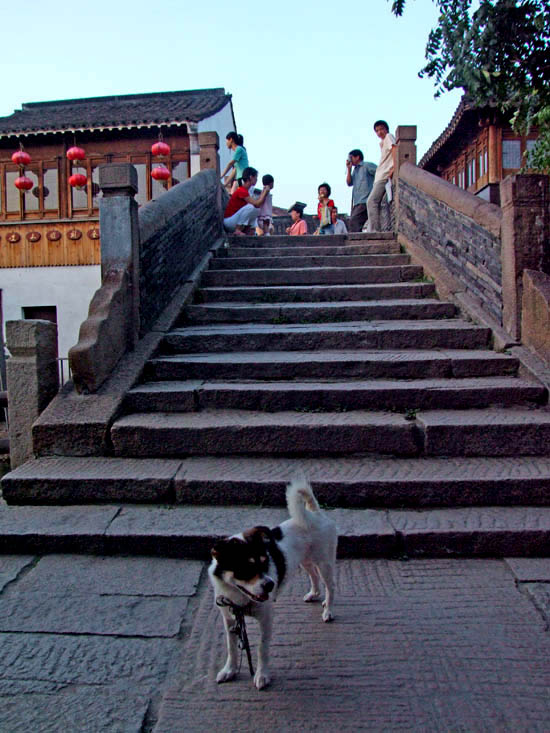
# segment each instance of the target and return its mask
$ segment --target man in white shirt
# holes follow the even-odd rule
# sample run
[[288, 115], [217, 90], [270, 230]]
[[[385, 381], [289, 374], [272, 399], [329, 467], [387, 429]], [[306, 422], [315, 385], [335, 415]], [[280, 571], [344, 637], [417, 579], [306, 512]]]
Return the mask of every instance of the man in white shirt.
[[374, 130], [376, 134], [380, 139], [381, 156], [379, 165], [377, 167], [372, 190], [367, 200], [368, 224], [368, 231], [381, 231], [380, 222], [380, 213], [381, 203], [386, 190], [386, 182], [392, 178], [395, 166], [397, 148], [394, 136], [390, 133], [388, 124], [384, 120], [379, 120], [374, 123]]

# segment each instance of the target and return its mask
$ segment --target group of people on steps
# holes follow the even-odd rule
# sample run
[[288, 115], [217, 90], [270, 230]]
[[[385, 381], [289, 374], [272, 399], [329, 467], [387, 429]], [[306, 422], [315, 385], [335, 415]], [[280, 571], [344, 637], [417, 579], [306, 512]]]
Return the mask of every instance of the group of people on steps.
[[[258, 179], [258, 171], [250, 166], [243, 138], [234, 131], [226, 135], [226, 146], [233, 151], [232, 158], [222, 173], [222, 179], [231, 196], [224, 212], [224, 227], [226, 231], [241, 236], [268, 236], [272, 230], [272, 190], [274, 186], [274, 177], [266, 173], [262, 178], [262, 191], [255, 189]], [[391, 181], [395, 167], [397, 143], [384, 119], [374, 122], [374, 131], [380, 141], [380, 160], [378, 166], [365, 160], [361, 149], [351, 149], [346, 160], [346, 184], [352, 188], [352, 203], [349, 226], [351, 232], [367, 231], [372, 232], [381, 231], [381, 205], [385, 196], [391, 201]], [[345, 223], [338, 218], [338, 210], [331, 196], [331, 186], [324, 181], [318, 186], [317, 228], [314, 234], [346, 234], [347, 230]], [[302, 236], [308, 233], [307, 224], [303, 217], [306, 204], [297, 201], [289, 210], [292, 223], [285, 231], [291, 236]]]

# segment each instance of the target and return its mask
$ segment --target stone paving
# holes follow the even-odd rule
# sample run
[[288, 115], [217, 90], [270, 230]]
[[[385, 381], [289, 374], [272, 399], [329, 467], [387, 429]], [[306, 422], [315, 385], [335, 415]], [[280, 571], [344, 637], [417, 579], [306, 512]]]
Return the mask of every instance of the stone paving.
[[[0, 555], [0, 729], [3, 733], [44, 732], [173, 733], [177, 731], [352, 731], [548, 731], [550, 727], [550, 559], [471, 560], [347, 560], [338, 562], [336, 620], [332, 625], [320, 622], [320, 605], [300, 602], [307, 582], [302, 575], [292, 580], [277, 602], [272, 661], [273, 685], [260, 693], [253, 687], [245, 661], [236, 681], [218, 686], [214, 678], [224, 659], [223, 630], [205, 573], [205, 563], [166, 558], [75, 555]], [[257, 629], [250, 621], [249, 630], [253, 652], [257, 645]]]

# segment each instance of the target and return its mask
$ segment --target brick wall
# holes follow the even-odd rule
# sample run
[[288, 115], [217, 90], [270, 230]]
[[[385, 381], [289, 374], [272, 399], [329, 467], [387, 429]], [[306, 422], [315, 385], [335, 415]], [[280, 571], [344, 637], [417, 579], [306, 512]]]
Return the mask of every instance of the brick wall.
[[[468, 294], [500, 324], [502, 320], [502, 275], [500, 234], [495, 229], [494, 212], [488, 210], [488, 225], [484, 226], [462, 210], [466, 208], [470, 214], [475, 212], [477, 220], [483, 220], [483, 213], [477, 202], [466, 201], [467, 206], [463, 206], [463, 192], [456, 188], [442, 190], [441, 198], [426, 190], [430, 186], [440, 185], [427, 180], [427, 187], [422, 186], [424, 179], [416, 174], [420, 185], [415, 185], [400, 174], [399, 185], [399, 214], [398, 231], [406, 240], [419, 245], [433, 258], [437, 260], [463, 287]], [[434, 177], [423, 171], [419, 172], [424, 176]], [[456, 194], [456, 208], [451, 205]], [[484, 202], [479, 202], [486, 206], [493, 206]], [[446, 182], [436, 179], [447, 186]], [[440, 200], [446, 198], [447, 202]]]
[[214, 170], [206, 170], [198, 173], [188, 180], [174, 187], [158, 198], [142, 207], [139, 212], [140, 236], [140, 318], [142, 334], [148, 331], [162, 311], [168, 304], [175, 290], [186, 281], [222, 232], [221, 214], [222, 196], [221, 186]]

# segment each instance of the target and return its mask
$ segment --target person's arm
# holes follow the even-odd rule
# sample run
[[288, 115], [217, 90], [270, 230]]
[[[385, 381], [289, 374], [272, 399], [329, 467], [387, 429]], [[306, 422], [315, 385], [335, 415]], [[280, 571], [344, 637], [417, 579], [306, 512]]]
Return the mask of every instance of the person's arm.
[[305, 220], [301, 220], [300, 222], [299, 233], [301, 235], [307, 235], [307, 224]]
[[392, 156], [392, 167], [388, 173], [388, 179], [392, 179], [393, 174], [396, 166], [397, 154], [397, 145], [394, 139], [392, 137], [392, 146], [391, 150]]
[[270, 186], [265, 186], [262, 192], [258, 198], [253, 197], [249, 196], [245, 199], [246, 202], [251, 204], [257, 208], [260, 208], [270, 191]]
[[220, 177], [223, 178], [229, 170], [231, 168], [235, 165], [235, 160], [233, 159], [231, 159], [222, 173]]
[[346, 175], [346, 182], [348, 186], [352, 186], [353, 184], [351, 172], [352, 170], [352, 164], [351, 162], [348, 158], [346, 161], [347, 174]]

